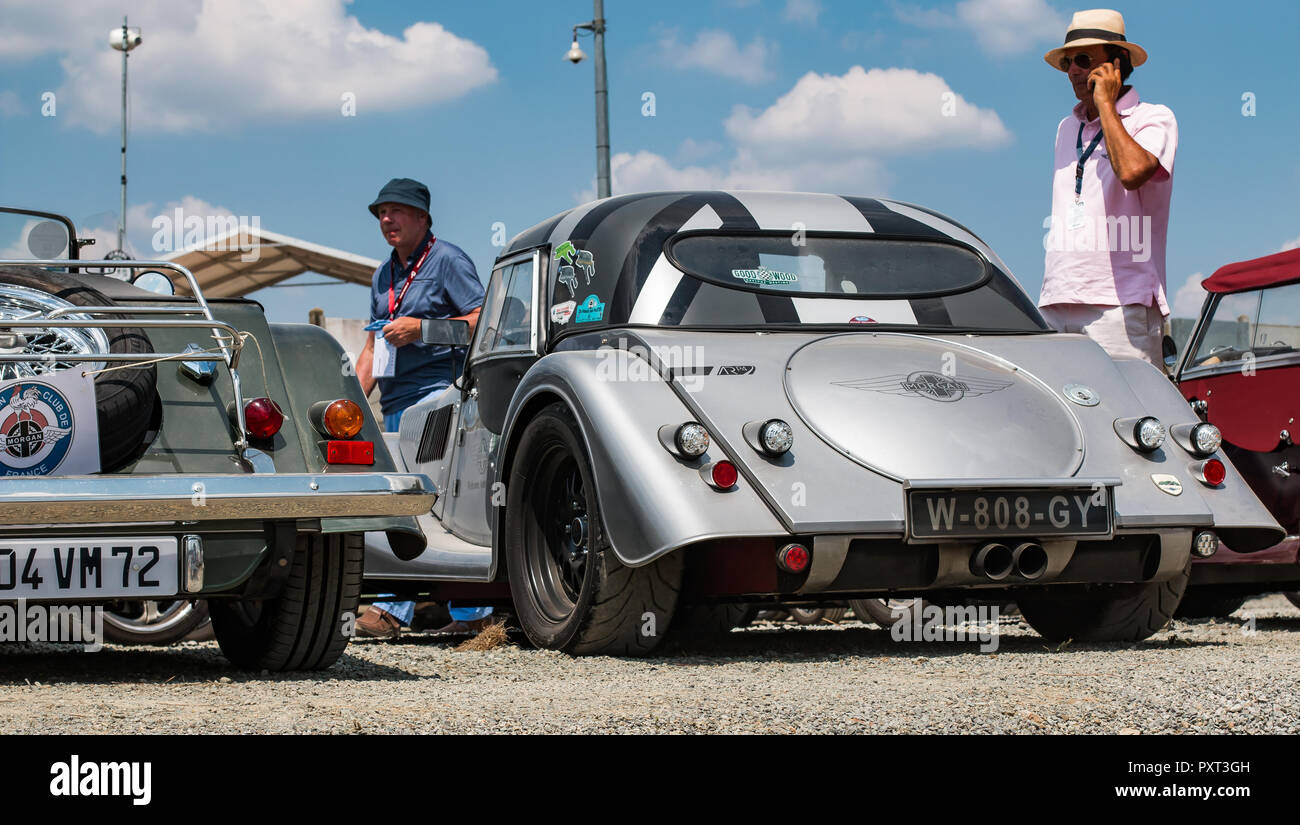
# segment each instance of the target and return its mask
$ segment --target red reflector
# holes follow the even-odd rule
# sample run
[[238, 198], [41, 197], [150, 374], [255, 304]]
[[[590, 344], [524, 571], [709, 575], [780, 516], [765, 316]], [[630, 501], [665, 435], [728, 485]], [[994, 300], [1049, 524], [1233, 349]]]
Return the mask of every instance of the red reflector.
[[777, 558], [778, 567], [789, 573], [800, 573], [807, 569], [810, 558], [808, 551], [805, 547], [799, 544], [790, 544], [783, 547], [778, 551]]
[[1209, 459], [1202, 466], [1202, 474], [1205, 482], [1211, 486], [1216, 486], [1224, 482], [1226, 478], [1226, 467], [1219, 459]]
[[342, 441], [332, 440], [327, 442], [326, 458], [329, 464], [347, 464], [374, 465], [374, 443], [369, 441]]
[[738, 473], [734, 465], [730, 462], [726, 460], [722, 460], [713, 464], [711, 471], [713, 482], [717, 487], [724, 489], [730, 488], [736, 484], [738, 479]]
[[244, 413], [247, 432], [251, 437], [259, 439], [269, 439], [279, 432], [284, 421], [284, 417], [277, 405], [271, 399], [263, 397], [252, 399], [246, 403]]

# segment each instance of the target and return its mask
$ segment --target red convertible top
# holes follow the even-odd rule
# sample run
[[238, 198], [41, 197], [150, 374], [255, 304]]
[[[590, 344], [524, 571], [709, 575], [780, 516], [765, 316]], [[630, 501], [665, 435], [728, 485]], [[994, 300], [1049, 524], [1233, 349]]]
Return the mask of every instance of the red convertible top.
[[1256, 289], [1300, 282], [1300, 247], [1266, 256], [1223, 266], [1202, 282], [1203, 289], [1212, 293], [1235, 293]]

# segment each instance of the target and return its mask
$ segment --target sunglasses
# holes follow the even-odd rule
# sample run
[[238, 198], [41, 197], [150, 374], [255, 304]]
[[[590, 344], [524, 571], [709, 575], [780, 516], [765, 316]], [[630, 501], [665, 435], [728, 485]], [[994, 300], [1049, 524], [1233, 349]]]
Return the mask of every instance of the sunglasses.
[[1059, 66], [1062, 71], [1068, 71], [1070, 67], [1071, 63], [1083, 70], [1090, 70], [1093, 66], [1093, 60], [1088, 53], [1078, 53], [1072, 59], [1063, 55], [1059, 61]]

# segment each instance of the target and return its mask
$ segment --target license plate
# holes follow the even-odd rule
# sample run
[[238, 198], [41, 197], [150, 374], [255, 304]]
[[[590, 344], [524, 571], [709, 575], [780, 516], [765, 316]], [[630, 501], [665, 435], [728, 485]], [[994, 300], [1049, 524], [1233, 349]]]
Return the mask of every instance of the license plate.
[[1106, 487], [1094, 488], [1011, 489], [1007, 490], [910, 490], [908, 494], [908, 532], [913, 538], [1030, 537], [1049, 535], [1109, 535], [1112, 530], [1112, 509], [1110, 493]]
[[112, 538], [71, 538], [48, 540], [0, 539], [0, 599], [57, 599], [170, 596], [178, 594], [178, 543], [175, 537], [116, 537]]

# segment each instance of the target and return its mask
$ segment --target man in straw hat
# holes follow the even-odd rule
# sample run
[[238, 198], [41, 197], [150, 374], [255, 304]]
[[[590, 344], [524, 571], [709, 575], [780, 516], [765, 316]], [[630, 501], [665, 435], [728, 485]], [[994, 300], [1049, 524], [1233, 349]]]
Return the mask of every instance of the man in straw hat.
[[1170, 313], [1166, 298], [1165, 250], [1178, 130], [1173, 113], [1165, 106], [1142, 102], [1128, 81], [1133, 69], [1147, 62], [1146, 50], [1126, 38], [1123, 17], [1118, 11], [1099, 9], [1074, 13], [1063, 45], [1046, 53], [1045, 62], [1067, 75], [1078, 103], [1060, 123], [1056, 139], [1051, 218], [1047, 222], [1045, 271], [1039, 304], [1047, 321], [1059, 331], [1087, 334], [1113, 357], [1140, 358], [1160, 367], [1164, 317]]

